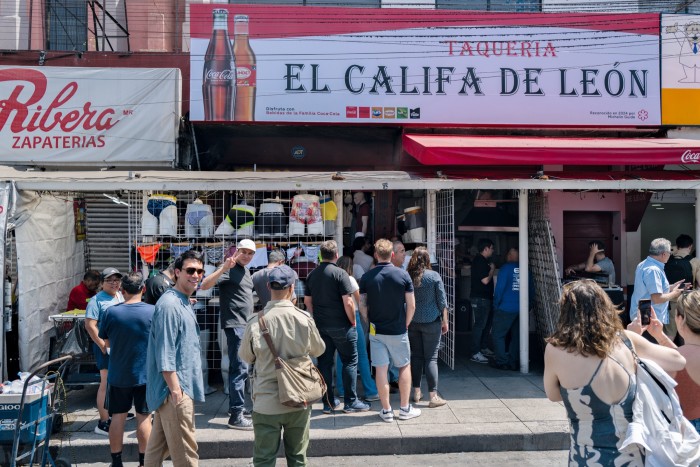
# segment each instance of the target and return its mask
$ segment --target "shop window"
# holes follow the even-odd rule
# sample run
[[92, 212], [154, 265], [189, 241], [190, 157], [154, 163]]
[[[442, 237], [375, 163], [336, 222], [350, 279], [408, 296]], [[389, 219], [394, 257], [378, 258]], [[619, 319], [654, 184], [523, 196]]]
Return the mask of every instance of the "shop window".
[[475, 11], [530, 12], [536, 12], [541, 11], [541, 0], [436, 0], [436, 9], [474, 10]]
[[87, 3], [83, 0], [46, 0], [46, 21], [45, 25], [46, 49], [51, 50], [57, 50], [76, 51], [81, 52], [87, 50]]

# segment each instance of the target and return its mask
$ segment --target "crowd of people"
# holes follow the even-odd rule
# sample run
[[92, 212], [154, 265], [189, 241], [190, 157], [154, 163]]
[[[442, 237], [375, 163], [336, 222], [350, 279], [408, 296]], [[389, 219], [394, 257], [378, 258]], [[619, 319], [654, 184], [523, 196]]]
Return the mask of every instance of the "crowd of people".
[[[139, 271], [123, 274], [115, 268], [88, 272], [70, 296], [72, 306], [86, 305], [86, 329], [93, 341], [93, 352], [101, 375], [96, 401], [100, 419], [94, 432], [109, 436], [112, 466], [121, 467], [125, 420], [136, 417], [140, 466], [159, 466], [168, 455], [175, 465], [196, 465], [198, 458], [193, 404], [203, 401], [209, 390], [202, 369], [200, 329], [194, 307], [194, 292], [218, 287], [220, 326], [224, 333], [222, 368], [228, 370], [229, 428], [255, 431], [255, 465], [273, 465], [282, 432], [288, 461], [303, 466], [308, 438], [310, 409], [296, 410], [278, 403], [274, 363], [260, 332], [257, 316], [265, 316], [266, 326], [280, 357], [311, 355], [315, 359], [328, 387], [323, 397], [323, 412], [367, 412], [373, 402], [380, 402], [379, 417], [387, 422], [412, 419], [422, 414], [411, 402], [423, 400], [421, 385], [424, 373], [427, 379], [428, 407], [433, 408], [446, 404], [438, 391], [437, 356], [442, 334], [448, 331], [447, 299], [440, 275], [433, 271], [427, 249], [418, 247], [409, 259], [401, 241], [379, 240], [374, 244], [359, 236], [355, 254], [341, 256], [336, 241], [324, 241], [319, 248], [320, 263], [306, 276], [302, 308], [297, 307], [298, 274], [287, 265], [283, 252], [270, 251], [267, 266], [252, 274], [247, 267], [255, 253], [255, 243], [244, 238], [217, 269], [206, 271], [201, 253], [191, 249], [181, 254], [171, 265], [146, 280]], [[389, 395], [395, 385], [401, 397], [397, 413], [391, 408]], [[252, 407], [246, 405], [246, 383], [252, 373]], [[363, 388], [358, 394], [358, 375]]]
[[[121, 466], [124, 425], [134, 407], [140, 466], [160, 466], [168, 455], [175, 465], [198, 465], [198, 451], [195, 433], [194, 403], [204, 401], [208, 386], [202, 370], [200, 331], [193, 305], [195, 291], [219, 287], [220, 323], [224, 333], [222, 368], [228, 369], [229, 428], [255, 432], [254, 465], [274, 465], [281, 435], [289, 465], [306, 465], [311, 407], [292, 408], [279, 403], [274, 359], [260, 331], [259, 316], [264, 316], [267, 330], [281, 358], [308, 356], [314, 357], [327, 385], [322, 412], [368, 412], [376, 401], [381, 421], [408, 420], [422, 415], [413, 404], [425, 399], [431, 409], [446, 404], [439, 391], [437, 359], [442, 337], [449, 329], [447, 297], [440, 275], [432, 269], [429, 250], [419, 246], [408, 256], [402, 242], [381, 239], [372, 244], [359, 236], [354, 254], [341, 256], [336, 241], [324, 241], [319, 248], [320, 263], [307, 276], [303, 296], [295, 296], [300, 276], [285, 264], [286, 255], [271, 251], [267, 267], [251, 274], [247, 266], [255, 253], [255, 243], [243, 239], [219, 267], [206, 273], [201, 253], [191, 250], [182, 253], [171, 266], [146, 281], [139, 271], [123, 274], [115, 268], [89, 272], [71, 294], [70, 299], [75, 306], [86, 305], [86, 329], [92, 339], [100, 380], [96, 401], [100, 419], [95, 432], [108, 435], [113, 467]], [[557, 329], [547, 340], [544, 381], [547, 397], [564, 403], [571, 422], [571, 464], [584, 465], [594, 457], [611, 466], [621, 459], [635, 464], [644, 453], [618, 450], [631, 416], [636, 384], [636, 365], [631, 350], [656, 362], [678, 380], [678, 395], [687, 418], [700, 430], [700, 291], [689, 291], [685, 279], [670, 283], [664, 268], [672, 255], [670, 241], [656, 238], [650, 245], [648, 257], [637, 267], [627, 330], [602, 286], [594, 280], [579, 280], [564, 285]], [[475, 321], [470, 342], [470, 360], [505, 370], [519, 369], [519, 269], [517, 248], [510, 248], [495, 278], [494, 243], [482, 238], [472, 264], [471, 303]], [[652, 301], [652, 319], [643, 325], [635, 303], [644, 298]], [[676, 257], [691, 261], [692, 242], [681, 236], [677, 241]], [[399, 408], [395, 412], [389, 397], [393, 380], [399, 395]], [[246, 382], [252, 373], [252, 407], [246, 405]], [[601, 243], [593, 243], [589, 262], [595, 263], [601, 252]], [[697, 268], [691, 266], [691, 285], [695, 285]], [[423, 378], [427, 384], [427, 397], [423, 397]]]

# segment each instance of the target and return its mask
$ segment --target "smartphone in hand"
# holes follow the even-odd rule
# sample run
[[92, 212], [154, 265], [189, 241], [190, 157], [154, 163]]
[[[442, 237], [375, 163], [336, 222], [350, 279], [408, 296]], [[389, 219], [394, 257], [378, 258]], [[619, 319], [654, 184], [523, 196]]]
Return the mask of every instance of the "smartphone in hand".
[[642, 326], [646, 326], [650, 324], [651, 314], [651, 299], [641, 299], [638, 303], [638, 307], [641, 319]]

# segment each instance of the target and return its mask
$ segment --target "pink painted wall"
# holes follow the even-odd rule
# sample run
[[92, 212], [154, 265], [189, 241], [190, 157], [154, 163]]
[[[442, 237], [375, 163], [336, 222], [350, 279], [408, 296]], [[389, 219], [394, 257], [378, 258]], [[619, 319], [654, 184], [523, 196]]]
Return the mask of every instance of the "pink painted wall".
[[563, 211], [613, 211], [614, 256], [611, 258], [616, 266], [618, 284], [627, 284], [626, 269], [624, 259], [627, 250], [626, 237], [623, 226], [625, 215], [625, 193], [601, 192], [572, 192], [552, 191], [548, 193], [549, 215], [556, 246], [560, 273], [563, 273]]
[[[147, 2], [143, 1], [127, 2], [126, 22], [120, 19], [121, 24], [127, 23], [130, 36], [130, 51], [135, 52], [180, 52], [182, 41], [182, 25], [185, 20], [186, 0], [151, 0]], [[44, 16], [44, 2], [37, 0], [21, 0], [20, 8], [23, 12], [23, 19], [21, 28], [28, 28], [31, 21], [31, 43], [30, 50], [40, 50], [44, 48], [44, 34], [43, 30]], [[88, 50], [95, 50], [95, 42], [92, 33], [88, 32]], [[88, 29], [93, 30], [92, 15], [88, 12]], [[105, 2], [109, 5], [119, 3], [114, 0]], [[20, 49], [27, 49], [26, 42], [20, 45]], [[127, 47], [118, 47], [125, 51]]]

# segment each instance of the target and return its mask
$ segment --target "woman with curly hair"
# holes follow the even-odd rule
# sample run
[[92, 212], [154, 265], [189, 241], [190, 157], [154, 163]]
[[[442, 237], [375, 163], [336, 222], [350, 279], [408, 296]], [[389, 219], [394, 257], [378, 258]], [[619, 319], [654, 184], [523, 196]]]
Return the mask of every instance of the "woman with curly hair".
[[[620, 452], [618, 448], [626, 436], [627, 427], [632, 418], [632, 406], [636, 391], [636, 364], [630, 348], [634, 348], [638, 355], [654, 361], [667, 371], [680, 371], [685, 365], [685, 359], [677, 350], [653, 344], [634, 332], [624, 330], [617, 310], [603, 289], [592, 280], [582, 280], [565, 284], [560, 302], [560, 318], [555, 332], [548, 338], [545, 353], [544, 387], [548, 398], [553, 401], [563, 401], [570, 423], [571, 443], [569, 457], [569, 466], [602, 465], [644, 465], [643, 454], [638, 450]], [[665, 337], [662, 326], [650, 326], [647, 330], [661, 343]]]
[[416, 305], [415, 313], [408, 329], [408, 334], [411, 351], [411, 369], [414, 403], [422, 399], [421, 386], [422, 373], [425, 370], [429, 393], [429, 408], [445, 405], [446, 401], [437, 394], [438, 370], [437, 360], [441, 335], [448, 332], [447, 301], [443, 283], [439, 274], [431, 269], [429, 253], [425, 247], [417, 247], [414, 252], [406, 269], [413, 282]]

